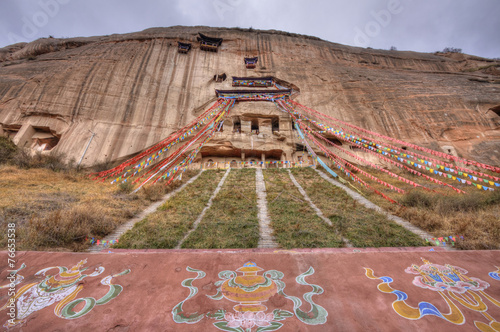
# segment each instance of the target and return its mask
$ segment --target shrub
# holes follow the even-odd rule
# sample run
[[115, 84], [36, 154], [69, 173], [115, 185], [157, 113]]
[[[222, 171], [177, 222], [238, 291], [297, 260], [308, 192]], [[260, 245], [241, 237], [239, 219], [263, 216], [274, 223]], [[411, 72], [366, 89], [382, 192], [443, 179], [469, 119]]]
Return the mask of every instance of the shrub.
[[32, 157], [28, 150], [24, 149], [18, 149], [15, 154], [12, 161], [16, 166], [23, 169], [27, 169], [31, 168], [32, 162]]
[[67, 169], [67, 165], [64, 162], [65, 155], [60, 153], [53, 152], [49, 154], [43, 154], [39, 152], [32, 156], [31, 163], [31, 168], [44, 168], [49, 169], [53, 171], [59, 171]]
[[86, 246], [85, 239], [92, 237], [101, 237], [108, 234], [113, 231], [116, 226], [115, 222], [109, 217], [104, 209], [98, 206], [90, 205], [80, 205], [69, 209], [64, 210], [60, 209], [52, 212], [44, 217], [36, 217], [30, 220], [26, 230], [27, 236], [25, 246], [35, 249], [50, 247], [69, 247], [75, 250], [79, 250]]
[[91, 171], [97, 173], [109, 170], [110, 169], [113, 167], [113, 163], [109, 161], [98, 161], [91, 166]]
[[465, 194], [449, 196], [440, 196], [436, 206], [436, 212], [442, 215], [449, 215], [458, 212], [470, 212], [479, 210], [484, 204], [482, 197], [477, 193], [468, 193], [470, 194]]
[[53, 152], [49, 154], [43, 154], [39, 152], [34, 155], [32, 155], [30, 151], [26, 149], [18, 149], [12, 159], [13, 164], [19, 167], [24, 169], [35, 168], [45, 168], [54, 171], [68, 170], [68, 166], [64, 162], [65, 154]]
[[443, 49], [443, 53], [462, 53], [462, 49], [460, 48], [448, 47], [446, 47]]
[[165, 194], [167, 190], [166, 191], [166, 186], [165, 186], [161, 184], [157, 184], [153, 185], [145, 186], [142, 188], [142, 192], [147, 200], [152, 201], [152, 202], [160, 200]]
[[17, 150], [17, 148], [10, 138], [6, 137], [0, 136], [0, 164], [11, 162]]
[[419, 190], [411, 190], [403, 196], [400, 200], [400, 204], [407, 207], [431, 208], [435, 203], [434, 197], [430, 194]]
[[124, 193], [128, 194], [132, 192], [134, 188], [134, 184], [130, 181], [126, 181], [128, 182], [123, 182], [118, 185], [118, 193]]

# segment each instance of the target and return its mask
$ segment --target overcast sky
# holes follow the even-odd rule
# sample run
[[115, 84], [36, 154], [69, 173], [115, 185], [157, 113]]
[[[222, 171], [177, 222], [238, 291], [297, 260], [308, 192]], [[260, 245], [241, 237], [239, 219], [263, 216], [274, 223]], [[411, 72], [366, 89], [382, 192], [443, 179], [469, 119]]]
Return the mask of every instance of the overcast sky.
[[460, 48], [466, 53], [492, 58], [500, 57], [500, 0], [360, 0], [356, 1], [340, 0], [194, 0], [12, 0], [0, 0], [0, 47], [21, 41], [30, 41], [51, 35], [57, 37], [93, 36], [139, 31], [151, 27], [166, 27], [176, 25], [204, 25], [218, 27], [234, 27], [264, 29], [274, 29], [320, 37], [325, 40], [348, 45], [386, 49], [394, 46], [399, 50], [409, 50], [433, 53], [446, 47]]

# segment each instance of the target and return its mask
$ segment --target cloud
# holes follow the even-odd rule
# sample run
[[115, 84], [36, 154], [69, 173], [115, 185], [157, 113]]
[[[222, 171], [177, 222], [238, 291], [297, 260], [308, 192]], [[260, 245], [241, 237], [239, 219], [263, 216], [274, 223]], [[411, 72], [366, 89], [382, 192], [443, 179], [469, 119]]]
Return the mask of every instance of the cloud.
[[[490, 57], [500, 57], [500, 21], [495, 17], [500, 10], [500, 2], [496, 0], [471, 1], [463, 0], [444, 0], [440, 1], [426, 0], [360, 0], [356, 2], [316, 0], [305, 1], [297, 0], [276, 0], [272, 1], [258, 0], [142, 0], [110, 0], [106, 1], [92, 0], [83, 1], [71, 0], [28, 0], [24, 1], [2, 1], [0, 5], [0, 46], [9, 45], [13, 40], [13, 34], [26, 42], [50, 35], [58, 37], [88, 36], [139, 31], [151, 27], [182, 25], [199, 25], [264, 29], [273, 29], [316, 36], [329, 41], [355, 46], [358, 31], [367, 34], [368, 43], [364, 46], [387, 49], [392, 45], [400, 49], [430, 52], [441, 50], [446, 46], [459, 47], [468, 53]], [[34, 15], [43, 18], [47, 4], [59, 5], [57, 14], [50, 16], [44, 24], [34, 24]], [[398, 2], [401, 11], [391, 15], [388, 21], [377, 15], [387, 13], [390, 6]], [[35, 25], [34, 33], [27, 34], [29, 24]]]

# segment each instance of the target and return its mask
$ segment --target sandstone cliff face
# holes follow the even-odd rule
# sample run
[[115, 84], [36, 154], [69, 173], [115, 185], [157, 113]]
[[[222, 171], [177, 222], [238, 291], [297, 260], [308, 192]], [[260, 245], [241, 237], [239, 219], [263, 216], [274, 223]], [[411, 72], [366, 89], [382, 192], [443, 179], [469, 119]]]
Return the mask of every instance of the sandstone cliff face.
[[[82, 156], [92, 132], [96, 133], [83, 161], [87, 165], [100, 161], [122, 158], [150, 146], [186, 124], [208, 107], [216, 99], [214, 89], [231, 89], [231, 76], [273, 76], [295, 85], [300, 91], [295, 100], [318, 111], [383, 134], [490, 164], [500, 165], [500, 62], [459, 54], [441, 55], [355, 48], [323, 41], [316, 38], [271, 31], [248, 31], [237, 29], [198, 27], [152, 28], [138, 33], [98, 37], [63, 39], [43, 39], [27, 44], [18, 44], [0, 49], [0, 133], [11, 135], [19, 146], [32, 146], [35, 140], [41, 148], [62, 152], [77, 160]], [[195, 37], [198, 32], [225, 39], [217, 53], [201, 51]], [[256, 70], [245, 69], [244, 56], [259, 56]], [[189, 54], [177, 53], [177, 41], [194, 43]], [[230, 77], [224, 82], [216, 83], [212, 76], [224, 73]], [[273, 140], [268, 140], [266, 150], [272, 149]], [[251, 113], [248, 103], [243, 112]], [[293, 145], [279, 147], [284, 151]]]

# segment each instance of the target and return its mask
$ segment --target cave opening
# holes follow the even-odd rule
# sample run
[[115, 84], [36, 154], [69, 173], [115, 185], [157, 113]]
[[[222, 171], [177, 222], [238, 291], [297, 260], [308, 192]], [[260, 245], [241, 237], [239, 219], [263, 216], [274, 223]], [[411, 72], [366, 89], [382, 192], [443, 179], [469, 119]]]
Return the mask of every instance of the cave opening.
[[253, 119], [251, 122], [251, 132], [254, 133], [259, 134], [259, 126], [258, 121], [257, 119]]
[[277, 116], [276, 118], [272, 118], [272, 132], [279, 132], [279, 119]]
[[241, 122], [239, 118], [240, 117], [237, 117], [233, 119], [233, 132], [235, 132], [240, 133], [241, 131]]
[[52, 132], [50, 128], [46, 127], [33, 127], [34, 133], [32, 136], [33, 145], [32, 147], [40, 151], [50, 151], [58, 144], [60, 140], [60, 136], [56, 135]]

